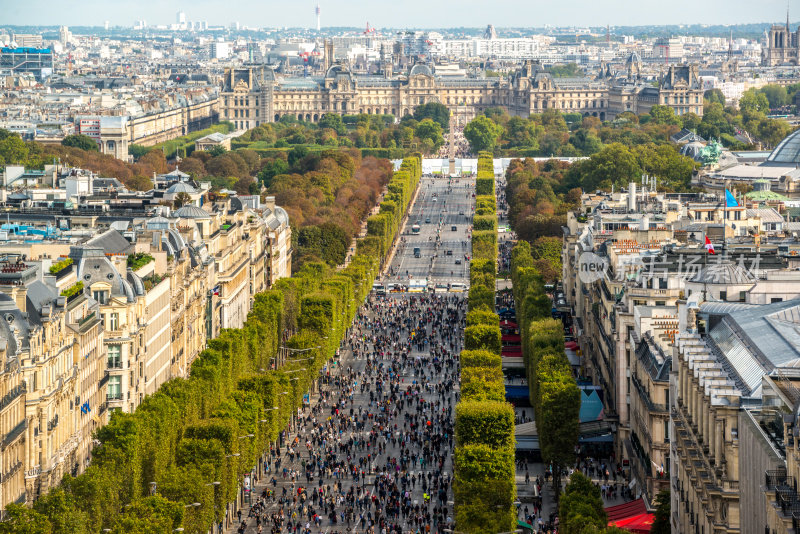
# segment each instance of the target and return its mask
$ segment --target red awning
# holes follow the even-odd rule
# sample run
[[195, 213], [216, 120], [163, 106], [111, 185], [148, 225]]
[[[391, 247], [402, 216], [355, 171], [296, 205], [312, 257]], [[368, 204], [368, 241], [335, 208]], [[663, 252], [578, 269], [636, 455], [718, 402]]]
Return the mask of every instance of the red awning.
[[521, 346], [505, 346], [507, 347], [502, 347], [501, 356], [506, 357], [508, 356], [513, 357], [522, 357], [521, 350]]
[[647, 513], [647, 508], [643, 498], [639, 499], [622, 504], [605, 508], [609, 521], [616, 521], [622, 519]]
[[514, 329], [518, 328], [518, 324], [516, 322], [507, 320], [503, 320], [502, 322], [501, 320], [499, 325], [501, 329], [507, 329], [514, 328]]
[[647, 534], [651, 532], [651, 528], [655, 517], [653, 513], [646, 513], [622, 519], [615, 522], [609, 522], [609, 526], [613, 526], [638, 534]]
[[518, 334], [503, 334], [501, 337], [502, 342], [511, 343], [520, 343], [521, 341], [521, 336]]
[[565, 343], [565, 348], [567, 348], [573, 350], [577, 350], [579, 347], [578, 343], [577, 343], [574, 341], [569, 341]]

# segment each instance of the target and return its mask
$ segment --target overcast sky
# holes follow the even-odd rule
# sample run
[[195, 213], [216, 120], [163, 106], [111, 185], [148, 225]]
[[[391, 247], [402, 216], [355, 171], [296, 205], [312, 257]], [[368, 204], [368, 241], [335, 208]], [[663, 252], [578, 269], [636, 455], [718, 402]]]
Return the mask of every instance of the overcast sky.
[[[364, 26], [367, 22], [376, 27], [481, 27], [491, 23], [497, 26], [530, 27], [580, 25], [643, 25], [703, 23], [708, 24], [731, 24], [785, 20], [786, 0], [627, 0], [318, 0], [322, 10], [322, 26]], [[252, 27], [316, 27], [315, 0], [184, 0], [84, 0], [74, 1], [52, 0], [0, 0], [0, 25], [84, 25], [101, 26], [107, 20], [113, 25], [132, 26], [136, 20], [145, 19], [149, 25], [174, 23], [178, 10], [184, 10], [189, 21], [204, 20], [210, 25], [226, 25], [236, 21]], [[793, 1], [792, 20], [800, 20], [800, 2]]]

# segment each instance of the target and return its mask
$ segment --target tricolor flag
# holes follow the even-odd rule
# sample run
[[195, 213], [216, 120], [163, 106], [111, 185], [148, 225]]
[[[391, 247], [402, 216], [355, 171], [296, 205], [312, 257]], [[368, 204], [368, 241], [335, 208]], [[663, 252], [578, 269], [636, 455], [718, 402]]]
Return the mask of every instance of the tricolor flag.
[[713, 245], [709, 239], [707, 235], [705, 238], [705, 247], [710, 254], [715, 254], [714, 246]]

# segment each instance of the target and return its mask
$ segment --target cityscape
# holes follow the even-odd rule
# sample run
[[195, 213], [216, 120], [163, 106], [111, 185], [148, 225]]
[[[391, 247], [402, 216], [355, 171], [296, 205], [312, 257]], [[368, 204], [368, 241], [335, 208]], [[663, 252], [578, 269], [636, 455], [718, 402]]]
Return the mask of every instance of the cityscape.
[[436, 3], [404, 5], [232, 3], [228, 6], [172, 3], [56, 5], [34, 0], [0, 16], [0, 534], [317, 534], [614, 534], [790, 534], [800, 532], [800, 26], [800, 5], [697, 5], [644, 3], [635, 13], [580, 0], [562, 5]]

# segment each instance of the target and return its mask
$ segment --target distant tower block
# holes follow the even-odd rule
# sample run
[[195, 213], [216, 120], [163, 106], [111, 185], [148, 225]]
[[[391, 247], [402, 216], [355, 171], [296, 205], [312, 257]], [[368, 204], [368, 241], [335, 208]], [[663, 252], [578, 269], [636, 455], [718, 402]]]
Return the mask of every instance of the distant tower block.
[[316, 28], [318, 33], [319, 32], [321, 28], [320, 19], [320, 15], [321, 11], [320, 6], [321, 5], [317, 4], [316, 9], [317, 28]]

